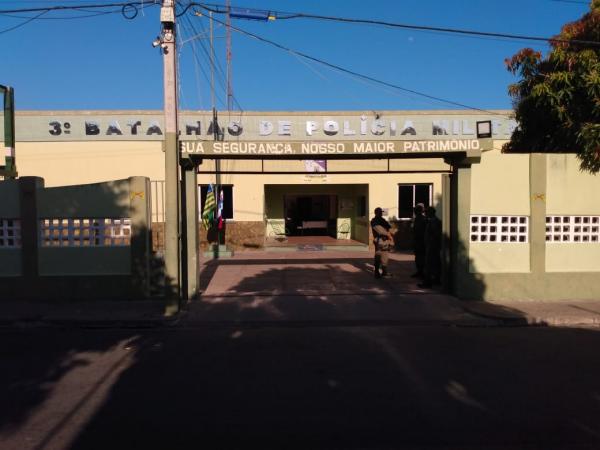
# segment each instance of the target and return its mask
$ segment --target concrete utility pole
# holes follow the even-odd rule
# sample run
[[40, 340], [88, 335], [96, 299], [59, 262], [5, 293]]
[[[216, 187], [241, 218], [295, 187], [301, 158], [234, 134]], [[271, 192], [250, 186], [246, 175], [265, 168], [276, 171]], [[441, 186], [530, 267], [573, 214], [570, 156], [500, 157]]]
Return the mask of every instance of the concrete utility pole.
[[163, 54], [164, 74], [165, 154], [165, 276], [165, 285], [167, 302], [166, 309], [167, 316], [174, 314], [179, 310], [181, 293], [180, 292], [180, 260], [181, 250], [180, 237], [179, 188], [180, 184], [177, 112], [176, 34], [175, 21], [175, 0], [163, 0], [160, 17], [162, 27], [160, 39], [160, 46]]
[[5, 147], [5, 164], [0, 166], [0, 176], [2, 176], [6, 179], [12, 179], [17, 178], [15, 150], [15, 136], [14, 103], [14, 91], [12, 87], [0, 85], [0, 93], [3, 94], [4, 102], [3, 100], [4, 138], [3, 147]]

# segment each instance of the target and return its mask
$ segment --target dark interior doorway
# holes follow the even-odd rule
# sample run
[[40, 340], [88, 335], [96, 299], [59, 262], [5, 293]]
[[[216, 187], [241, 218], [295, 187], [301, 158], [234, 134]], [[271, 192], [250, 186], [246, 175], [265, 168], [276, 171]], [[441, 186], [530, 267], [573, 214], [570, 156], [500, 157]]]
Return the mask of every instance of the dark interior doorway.
[[300, 236], [336, 236], [337, 212], [337, 195], [286, 195], [284, 198], [284, 206], [286, 226], [291, 235]]

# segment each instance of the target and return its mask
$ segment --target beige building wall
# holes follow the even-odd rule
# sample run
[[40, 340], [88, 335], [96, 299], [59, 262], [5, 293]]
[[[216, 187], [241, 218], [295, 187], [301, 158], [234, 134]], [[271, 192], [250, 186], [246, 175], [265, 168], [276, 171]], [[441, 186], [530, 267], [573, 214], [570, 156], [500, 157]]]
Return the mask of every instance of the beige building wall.
[[143, 141], [103, 141], [99, 142], [83, 141], [75, 142], [18, 142], [18, 149], [17, 168], [20, 176], [38, 176], [44, 178], [46, 187], [66, 186], [101, 182], [128, 178], [132, 176], [145, 176], [153, 180], [164, 180], [164, 155], [161, 142]]
[[[581, 234], [585, 235], [585, 228], [593, 233], [595, 228], [597, 236], [600, 219], [600, 176], [582, 172], [579, 168], [579, 161], [575, 155], [569, 154], [560, 154], [556, 155], [547, 155], [547, 179], [546, 212], [548, 218], [561, 217], [561, 227], [568, 226], [568, 231], [564, 230], [566, 235], [570, 235], [570, 241], [546, 241], [546, 272], [581, 272], [600, 271], [600, 242], [572, 242], [576, 233], [576, 227], [580, 227]], [[567, 216], [570, 222], [566, 225], [563, 220]], [[584, 218], [588, 218], [588, 224], [584, 223]], [[596, 224], [592, 223], [595, 216]], [[559, 225], [547, 224], [552, 227]], [[578, 217], [579, 223], [574, 222]]]
[[[507, 154], [501, 154], [502, 141], [495, 141], [493, 150], [482, 153], [481, 162], [472, 166], [471, 192], [471, 215], [498, 216], [530, 216], [529, 185], [529, 155]], [[471, 242], [469, 249], [470, 273], [514, 273], [530, 271], [530, 244], [517, 242], [509, 243]]]
[[[369, 184], [368, 206], [370, 215], [376, 206], [388, 209], [388, 218], [398, 218], [398, 183], [433, 183], [433, 203], [441, 213], [441, 175], [437, 173], [407, 173], [395, 174], [381, 173], [379, 174], [328, 174], [324, 175], [284, 174], [221, 175], [221, 184], [233, 184], [234, 210], [234, 221], [264, 221], [264, 186], [281, 184], [316, 185], [338, 185]], [[387, 170], [387, 160], [329, 160], [327, 170], [334, 171]], [[423, 159], [415, 160], [390, 160], [390, 170], [401, 170], [414, 171], [449, 170], [449, 166], [439, 159]], [[241, 171], [245, 170], [260, 171], [262, 166], [261, 161], [225, 160], [220, 163], [221, 171]], [[304, 171], [304, 161], [270, 161], [264, 160], [264, 171]], [[198, 184], [216, 183], [216, 175], [203, 173], [215, 170], [215, 161], [207, 160], [199, 167]]]

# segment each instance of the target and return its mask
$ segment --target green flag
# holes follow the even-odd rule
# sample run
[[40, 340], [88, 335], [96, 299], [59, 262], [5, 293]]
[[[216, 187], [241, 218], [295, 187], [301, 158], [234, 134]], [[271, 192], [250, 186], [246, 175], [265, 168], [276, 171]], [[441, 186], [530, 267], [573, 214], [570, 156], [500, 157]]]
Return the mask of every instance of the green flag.
[[213, 184], [209, 184], [202, 214], [202, 221], [203, 225], [207, 230], [211, 227], [214, 222], [216, 210], [216, 204], [215, 197], [212, 185]]

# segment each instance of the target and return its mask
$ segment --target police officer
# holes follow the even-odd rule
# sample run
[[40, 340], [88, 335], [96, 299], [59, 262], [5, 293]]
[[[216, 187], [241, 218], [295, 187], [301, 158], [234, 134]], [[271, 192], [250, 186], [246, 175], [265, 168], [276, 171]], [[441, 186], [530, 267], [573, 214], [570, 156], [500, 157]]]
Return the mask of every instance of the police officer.
[[373, 235], [373, 240], [375, 248], [374, 267], [374, 275], [377, 279], [390, 276], [387, 269], [389, 257], [389, 253], [393, 247], [394, 243], [392, 235], [390, 232], [391, 226], [388, 221], [383, 218], [382, 213], [383, 213], [382, 208], [378, 207], [374, 210], [375, 216], [371, 219], [370, 223]]

